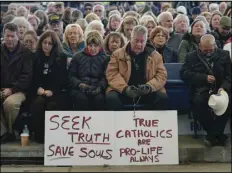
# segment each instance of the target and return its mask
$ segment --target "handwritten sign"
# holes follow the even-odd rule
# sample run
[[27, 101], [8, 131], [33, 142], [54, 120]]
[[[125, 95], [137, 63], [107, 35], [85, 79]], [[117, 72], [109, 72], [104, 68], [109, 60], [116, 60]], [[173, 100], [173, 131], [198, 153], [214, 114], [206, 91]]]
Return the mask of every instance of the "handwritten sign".
[[45, 132], [45, 146], [44, 161], [45, 165], [102, 165], [106, 164], [111, 165], [140, 165], [163, 164], [179, 164], [178, 149], [177, 111], [137, 111], [136, 117], [133, 117], [133, 112], [129, 111], [114, 111], [106, 111], [102, 112], [94, 111], [90, 112], [84, 111], [46, 111]]

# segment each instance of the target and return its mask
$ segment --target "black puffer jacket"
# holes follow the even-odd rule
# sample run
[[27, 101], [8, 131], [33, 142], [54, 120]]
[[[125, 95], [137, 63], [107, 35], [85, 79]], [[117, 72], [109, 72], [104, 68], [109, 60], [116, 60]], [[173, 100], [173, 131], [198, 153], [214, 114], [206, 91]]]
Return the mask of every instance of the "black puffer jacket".
[[69, 80], [70, 88], [76, 90], [74, 89], [78, 89], [79, 84], [82, 83], [93, 86], [98, 87], [102, 87], [102, 89], [105, 89], [107, 85], [105, 74], [105, 71], [107, 66], [107, 62], [108, 62], [106, 54], [102, 51], [100, 51], [97, 55], [93, 56], [89, 55], [86, 51], [86, 49], [74, 55], [69, 68]]

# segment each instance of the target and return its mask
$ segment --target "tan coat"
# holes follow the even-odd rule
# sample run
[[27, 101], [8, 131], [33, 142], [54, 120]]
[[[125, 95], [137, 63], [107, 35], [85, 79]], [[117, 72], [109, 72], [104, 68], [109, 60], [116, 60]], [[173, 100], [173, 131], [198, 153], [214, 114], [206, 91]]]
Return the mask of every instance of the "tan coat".
[[[106, 77], [108, 81], [109, 86], [106, 91], [107, 94], [110, 90], [115, 90], [121, 93], [122, 93], [123, 89], [128, 86], [129, 78], [130, 80], [131, 70], [131, 60], [130, 55], [127, 54], [126, 50], [126, 46], [124, 46], [124, 47], [117, 50], [111, 55], [109, 64], [108, 65], [106, 72]], [[154, 51], [147, 57], [146, 66], [146, 74], [147, 84], [148, 84], [152, 87], [153, 91], [160, 91], [164, 93], [166, 93], [164, 86], [166, 84], [167, 76], [167, 72], [163, 64], [162, 56], [156, 51]]]

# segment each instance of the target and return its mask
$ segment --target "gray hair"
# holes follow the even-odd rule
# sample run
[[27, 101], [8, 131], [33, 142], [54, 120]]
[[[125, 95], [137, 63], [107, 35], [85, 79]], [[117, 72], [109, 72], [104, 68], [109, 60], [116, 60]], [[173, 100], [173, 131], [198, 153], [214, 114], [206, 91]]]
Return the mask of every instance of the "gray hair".
[[113, 10], [109, 12], [108, 17], [110, 18], [111, 15], [116, 14], [120, 16], [121, 18], [121, 13], [117, 10]]
[[204, 39], [207, 39], [205, 38], [209, 37], [212, 39], [208, 39], [208, 42], [207, 43], [211, 45], [216, 45], [216, 41], [214, 36], [210, 34], [206, 34], [202, 36], [200, 40], [200, 42], [204, 41]]
[[16, 15], [19, 17], [20, 17], [22, 16], [18, 16], [18, 12], [21, 8], [22, 9], [26, 11], [26, 16], [23, 16], [27, 18], [27, 17], [29, 13], [29, 12], [26, 7], [22, 6], [19, 6], [16, 11]]
[[55, 6], [56, 3], [54, 2], [48, 2], [47, 7], [51, 6]]
[[134, 38], [134, 36], [139, 35], [144, 35], [144, 37], [147, 41], [148, 31], [146, 27], [141, 25], [138, 25], [134, 27], [133, 28], [131, 35], [131, 38]]
[[219, 12], [219, 5], [216, 3], [212, 3], [210, 4], [209, 5], [209, 12], [211, 12], [215, 10], [218, 10]]
[[172, 14], [169, 12], [163, 12], [159, 14], [157, 18], [158, 25], [159, 23], [160, 25], [160, 21], [161, 23], [167, 15], [171, 16], [173, 18]]
[[177, 20], [184, 19], [188, 22], [187, 23], [189, 27], [190, 23], [188, 16], [184, 14], [178, 14], [174, 20], [173, 22], [175, 25], [175, 23], [179, 21]]
[[93, 6], [93, 13], [95, 9], [98, 5], [99, 6], [101, 7], [103, 12], [105, 11], [105, 7], [104, 6], [100, 4], [97, 4]]
[[27, 20], [30, 21], [28, 20], [35, 19], [36, 21], [38, 26], [40, 24], [40, 20], [37, 16], [33, 15], [28, 15], [28, 16]]
[[26, 27], [26, 31], [29, 30], [33, 30], [33, 28], [26, 18], [24, 17], [15, 17], [12, 21], [12, 23], [15, 23], [19, 28], [20, 25], [24, 25]]

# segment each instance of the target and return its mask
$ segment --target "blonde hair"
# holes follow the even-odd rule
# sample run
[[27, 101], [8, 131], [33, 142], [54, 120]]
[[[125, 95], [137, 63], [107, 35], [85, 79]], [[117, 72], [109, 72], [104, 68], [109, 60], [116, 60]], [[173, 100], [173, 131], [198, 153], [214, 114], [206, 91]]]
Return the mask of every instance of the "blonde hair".
[[71, 28], [76, 28], [77, 29], [79, 34], [80, 34], [80, 38], [78, 42], [78, 44], [84, 40], [84, 36], [82, 28], [81, 29], [80, 25], [76, 24], [68, 24], [65, 29], [65, 31], [63, 35], [63, 42], [67, 44], [68, 45], [69, 45], [68, 36], [68, 32], [69, 32]]
[[98, 16], [94, 13], [92, 12], [88, 14], [85, 18], [85, 19], [87, 22], [88, 23], [93, 22], [91, 21], [97, 20], [101, 21], [102, 20], [98, 17], [100, 16]]
[[97, 30], [93, 30], [93, 31], [88, 32], [85, 40], [85, 43], [87, 46], [91, 44], [95, 44], [99, 46], [103, 46], [103, 37]]
[[138, 21], [140, 17], [139, 13], [138, 13], [134, 11], [128, 11], [124, 13], [123, 18], [124, 19], [127, 17], [132, 16], [130, 17], [135, 17]]
[[147, 15], [143, 15], [145, 16], [142, 16], [140, 20], [140, 24], [146, 27], [147, 27], [149, 23], [151, 23], [155, 26], [157, 26], [157, 24], [152, 16]]

